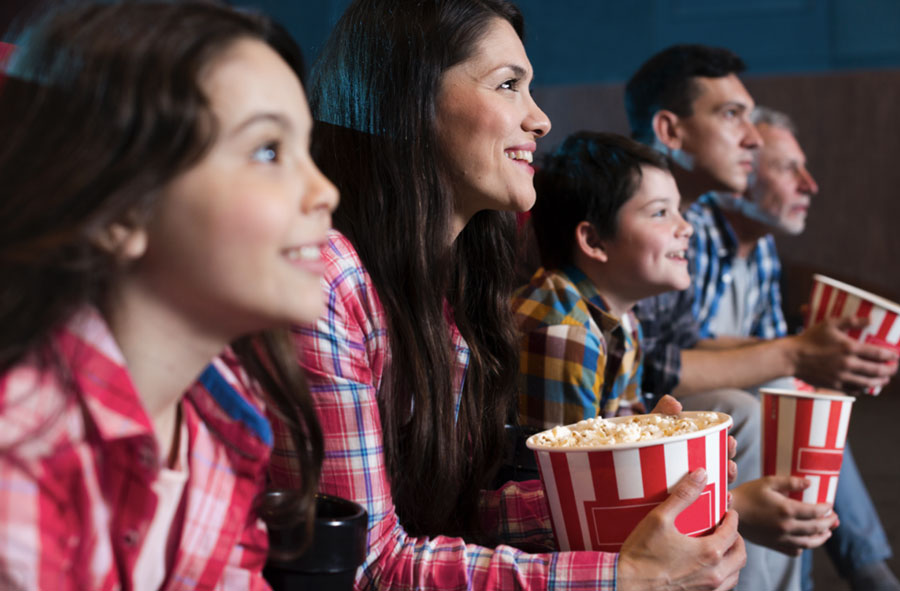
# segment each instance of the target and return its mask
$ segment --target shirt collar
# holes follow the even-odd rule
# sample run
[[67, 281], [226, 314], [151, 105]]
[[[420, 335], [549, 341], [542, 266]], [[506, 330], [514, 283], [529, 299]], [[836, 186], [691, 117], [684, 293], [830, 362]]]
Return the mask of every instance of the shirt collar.
[[736, 256], [738, 245], [737, 237], [733, 228], [725, 216], [716, 192], [710, 192], [701, 196], [698, 202], [709, 209], [712, 214], [715, 223], [718, 230], [721, 241], [719, 245], [720, 255], [733, 257]]
[[[107, 441], [136, 437], [149, 437], [156, 441], [153, 426], [127, 370], [124, 357], [105, 321], [95, 308], [87, 307], [75, 314], [56, 337], [56, 344], [79, 390], [88, 414], [100, 437]], [[272, 434], [268, 421], [257, 406], [250, 402], [249, 378], [240, 379], [235, 376], [242, 371], [234, 357], [228, 353], [223, 361], [216, 361], [209, 365], [187, 391], [186, 396], [191, 399], [204, 421], [225, 438], [253, 447], [251, 453], [259, 453], [272, 444]], [[242, 434], [247, 431], [253, 433], [256, 443], [250, 444], [248, 438]]]
[[589, 304], [592, 308], [592, 314], [604, 332], [612, 331], [621, 325], [620, 319], [609, 312], [609, 307], [603, 297], [597, 290], [594, 284], [586, 275], [583, 271], [574, 265], [570, 264], [559, 270], [575, 287], [579, 293]]
[[55, 336], [56, 345], [80, 393], [91, 421], [101, 437], [106, 440], [143, 436], [153, 436], [152, 423], [145, 410], [126, 368], [124, 357], [105, 321], [95, 308], [87, 307], [75, 314]]

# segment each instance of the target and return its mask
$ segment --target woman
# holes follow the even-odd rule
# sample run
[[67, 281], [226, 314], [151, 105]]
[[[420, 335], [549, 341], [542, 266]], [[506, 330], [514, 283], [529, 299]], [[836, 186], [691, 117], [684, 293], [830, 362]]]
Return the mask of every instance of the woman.
[[[531, 156], [551, 124], [530, 97], [531, 68], [521, 42], [522, 20], [517, 8], [501, 0], [356, 0], [342, 17], [314, 68], [310, 102], [318, 122], [313, 152], [325, 172], [338, 184], [344, 198], [325, 252], [329, 310], [315, 325], [297, 331], [302, 365], [307, 370], [324, 434], [326, 451], [320, 490], [362, 502], [370, 514], [369, 555], [357, 575], [357, 588], [495, 588], [604, 587], [624, 589], [652, 588], [667, 575], [691, 588], [722, 588], [734, 582], [743, 551], [731, 514], [717, 535], [684, 543], [670, 523], [679, 508], [670, 503], [645, 524], [622, 556], [594, 552], [525, 554], [502, 543], [547, 547], [552, 544], [548, 513], [538, 481], [507, 485], [501, 491], [483, 492], [503, 452], [504, 426], [515, 400], [517, 343], [508, 302], [512, 290], [514, 211], [528, 210], [534, 201]], [[280, 483], [295, 483], [288, 444], [277, 442], [272, 477]], [[711, 567], [695, 566], [702, 555]], [[479, 546], [449, 536], [464, 536]]]
[[[313, 164], [308, 148], [312, 121], [296, 71], [296, 47], [266, 20], [206, 2], [116, 4], [84, 4], [51, 17], [20, 50], [0, 93], [0, 323], [0, 535], [2, 584], [22, 589], [260, 589], [268, 539], [257, 509], [278, 520], [309, 520], [321, 453], [321, 437], [285, 326], [314, 319], [322, 312], [320, 250], [338, 194]], [[254, 507], [263, 486], [272, 437], [262, 406], [266, 403], [292, 426], [305, 486], [286, 507]], [[231, 354], [209, 365], [232, 341], [250, 378]]]

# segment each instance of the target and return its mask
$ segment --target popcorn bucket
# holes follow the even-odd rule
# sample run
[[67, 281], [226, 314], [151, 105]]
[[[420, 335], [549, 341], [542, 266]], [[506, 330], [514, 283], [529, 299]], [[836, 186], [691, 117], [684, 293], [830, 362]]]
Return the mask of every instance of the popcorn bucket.
[[833, 502], [838, 481], [852, 405], [855, 399], [835, 391], [819, 390], [813, 392], [762, 388], [760, 391], [763, 417], [762, 424], [762, 475], [802, 476], [810, 480], [812, 484], [803, 491], [789, 493], [791, 498], [809, 503]]
[[[731, 417], [723, 413], [714, 413], [722, 416], [722, 422], [696, 432], [634, 443], [565, 448], [537, 444], [535, 440], [542, 434], [530, 437], [525, 444], [535, 452], [542, 482], [550, 510], [552, 527], [561, 551], [586, 550], [617, 552], [636, 525], [655, 507], [667, 498], [671, 489], [686, 473], [702, 467], [708, 471], [707, 484], [699, 497], [676, 518], [675, 524], [679, 531], [690, 536], [698, 536], [713, 530], [726, 512], [727, 498], [727, 433], [732, 423]], [[629, 420], [629, 416], [609, 419], [614, 422]], [[684, 412], [679, 416], [690, 417], [699, 412]]]
[[[870, 317], [870, 325], [862, 330], [853, 330], [848, 332], [850, 337], [861, 342], [870, 343], [900, 351], [900, 305], [891, 301], [855, 287], [816, 273], [810, 300], [810, 307], [806, 325], [811, 326], [829, 318]], [[866, 393], [876, 395], [880, 392], [880, 388], [869, 388]]]

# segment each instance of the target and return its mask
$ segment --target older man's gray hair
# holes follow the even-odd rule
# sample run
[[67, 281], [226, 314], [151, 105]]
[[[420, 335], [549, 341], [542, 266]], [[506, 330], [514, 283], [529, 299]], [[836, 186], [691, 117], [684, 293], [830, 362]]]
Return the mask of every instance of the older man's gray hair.
[[775, 127], [787, 130], [793, 135], [797, 135], [796, 126], [791, 118], [785, 113], [761, 105], [757, 105], [751, 112], [750, 119], [754, 125], [765, 124]]

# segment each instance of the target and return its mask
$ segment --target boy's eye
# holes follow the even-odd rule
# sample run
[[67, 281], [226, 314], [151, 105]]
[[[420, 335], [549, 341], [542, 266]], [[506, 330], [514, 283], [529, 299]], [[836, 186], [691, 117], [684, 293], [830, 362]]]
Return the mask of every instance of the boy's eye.
[[276, 162], [278, 158], [279, 147], [278, 142], [269, 142], [263, 145], [262, 145], [255, 149], [252, 155], [252, 159], [256, 161], [265, 163]]

